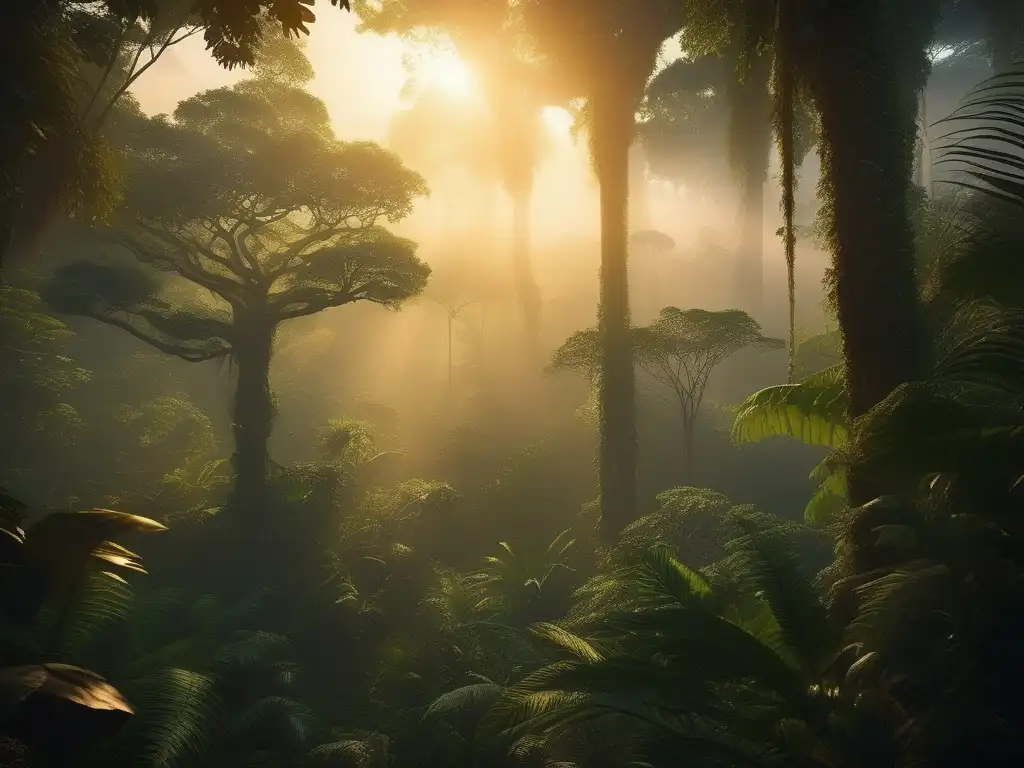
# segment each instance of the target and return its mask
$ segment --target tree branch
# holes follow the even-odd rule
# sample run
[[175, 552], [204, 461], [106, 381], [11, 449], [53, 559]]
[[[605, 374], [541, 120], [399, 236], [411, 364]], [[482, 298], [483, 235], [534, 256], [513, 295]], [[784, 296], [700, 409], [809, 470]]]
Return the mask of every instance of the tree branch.
[[239, 282], [210, 272], [203, 268], [189, 248], [194, 248], [216, 263], [219, 257], [190, 237], [186, 240], [158, 227], [151, 226], [140, 219], [136, 219], [136, 225], [145, 232], [171, 247], [183, 257], [176, 259], [154, 253], [143, 244], [127, 235], [120, 235], [123, 244], [127, 245], [140, 261], [145, 261], [147, 256], [165, 263], [185, 278], [202, 286], [229, 302], [233, 306], [244, 305], [244, 298], [241, 291], [243, 287]]
[[123, 330], [160, 351], [172, 355], [189, 362], [202, 362], [226, 356], [231, 352], [230, 348], [223, 346], [215, 350], [204, 350], [171, 343], [157, 338], [146, 333], [129, 322], [114, 316], [92, 311], [86, 311], [81, 314], [97, 321]]

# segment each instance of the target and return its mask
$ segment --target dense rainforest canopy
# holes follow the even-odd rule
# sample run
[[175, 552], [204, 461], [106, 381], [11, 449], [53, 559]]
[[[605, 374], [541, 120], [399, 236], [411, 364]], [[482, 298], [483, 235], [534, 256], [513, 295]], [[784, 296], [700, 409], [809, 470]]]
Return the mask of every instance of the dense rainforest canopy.
[[[1024, 457], [1024, 9], [990, 0], [823, 0], [337, 0], [323, 13], [312, 0], [44, 0], [5, 7], [0, 216], [0, 651], [0, 765], [40, 768], [628, 768], [904, 768], [1024, 765], [1018, 640], [1024, 630], [1024, 531], [1018, 518]], [[353, 117], [372, 107], [385, 118], [375, 134]]]

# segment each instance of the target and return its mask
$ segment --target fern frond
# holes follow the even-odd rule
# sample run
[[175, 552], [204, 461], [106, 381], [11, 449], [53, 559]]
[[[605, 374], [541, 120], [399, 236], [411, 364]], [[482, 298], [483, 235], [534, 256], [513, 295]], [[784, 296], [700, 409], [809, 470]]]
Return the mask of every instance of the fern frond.
[[308, 707], [291, 699], [279, 696], [268, 696], [257, 700], [241, 711], [232, 716], [229, 727], [230, 737], [233, 743], [261, 742], [270, 739], [300, 748], [312, 738], [319, 725], [319, 721], [315, 713]]
[[212, 746], [221, 711], [213, 690], [213, 682], [210, 677], [183, 669], [165, 668], [125, 686], [125, 690], [136, 709], [136, 715], [121, 733], [118, 740], [118, 751], [123, 757], [124, 764], [143, 765], [159, 768], [173, 768], [206, 755]]
[[549, 642], [567, 651], [581, 660], [595, 662], [602, 660], [606, 654], [594, 643], [555, 624], [547, 622], [540, 622], [530, 626], [529, 630], [532, 635]]
[[423, 719], [444, 718], [452, 715], [463, 716], [470, 714], [475, 715], [475, 719], [481, 717], [503, 693], [503, 687], [489, 682], [481, 682], [464, 686], [445, 693], [438, 697], [432, 702], [423, 715]]

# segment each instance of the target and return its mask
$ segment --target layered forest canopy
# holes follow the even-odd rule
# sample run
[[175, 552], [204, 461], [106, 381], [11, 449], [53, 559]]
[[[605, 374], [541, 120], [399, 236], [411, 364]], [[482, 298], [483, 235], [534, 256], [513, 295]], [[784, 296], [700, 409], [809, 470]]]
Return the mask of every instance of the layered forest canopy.
[[1024, 573], [1016, 514], [1024, 469], [1024, 10], [988, 0], [798, 3], [791, 0], [205, 0], [45, 1], [3, 10], [0, 341], [0, 765], [39, 768], [679, 768], [929, 768], [1024, 765], [1024, 715], [1017, 693]]

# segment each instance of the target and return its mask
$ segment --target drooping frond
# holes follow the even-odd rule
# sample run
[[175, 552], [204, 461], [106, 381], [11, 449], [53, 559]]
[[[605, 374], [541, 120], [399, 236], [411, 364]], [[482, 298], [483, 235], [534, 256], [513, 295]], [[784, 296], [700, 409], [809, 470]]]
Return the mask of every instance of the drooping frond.
[[607, 655], [594, 643], [556, 624], [548, 622], [539, 622], [529, 628], [531, 634], [556, 646], [585, 661], [598, 662]]
[[67, 618], [61, 628], [59, 639], [59, 652], [68, 658], [82, 658], [80, 654], [105, 627], [118, 622], [127, 615], [133, 596], [131, 588], [124, 580], [114, 574], [101, 571], [86, 573], [84, 581], [76, 591], [72, 603], [67, 609]]
[[848, 437], [847, 411], [849, 398], [842, 366], [834, 366], [815, 374], [796, 384], [770, 387], [751, 395], [740, 407], [733, 426], [733, 438], [737, 443], [756, 442], [772, 436], [788, 436], [808, 444], [835, 448], [844, 444]]
[[689, 604], [709, 596], [710, 585], [705, 577], [676, 558], [671, 548], [666, 546], [657, 546], [651, 548], [645, 555], [636, 581], [638, 591], [663, 595], [681, 605]]
[[242, 671], [249, 670], [280, 660], [282, 656], [290, 647], [289, 639], [282, 635], [261, 631], [242, 631], [236, 633], [233, 640], [221, 648], [215, 662], [218, 666]]
[[242, 744], [254, 742], [259, 743], [270, 739], [297, 749], [308, 743], [319, 724], [316, 714], [308, 707], [294, 700], [281, 696], [266, 696], [251, 703], [244, 710], [232, 714], [227, 734], [233, 743]]
[[126, 692], [137, 711], [137, 715], [122, 732], [117, 745], [118, 753], [132, 757], [137, 763], [158, 768], [174, 768], [183, 762], [206, 754], [214, 739], [213, 730], [219, 722], [219, 706], [213, 692], [213, 681], [210, 677], [183, 669], [166, 668], [133, 682]]
[[969, 180], [949, 179], [947, 183], [968, 187], [1013, 205], [1024, 207], [1024, 114], [1021, 107], [1020, 96], [1024, 83], [1024, 69], [994, 75], [970, 91], [957, 110], [937, 124], [952, 128], [941, 136], [936, 165], [952, 166], [953, 170], [966, 174]]
[[835, 651], [826, 609], [796, 554], [779, 531], [762, 525], [750, 518], [735, 516], [734, 521], [743, 534], [729, 544], [729, 548], [739, 553], [745, 564], [744, 579], [747, 583], [749, 592], [759, 597], [769, 608], [779, 627], [780, 651], [786, 653], [805, 670], [813, 674], [818, 670], [822, 655]]
[[474, 720], [478, 720], [504, 692], [503, 687], [493, 683], [481, 682], [460, 687], [442, 694], [432, 702], [423, 715], [424, 720], [435, 718], [444, 719], [452, 716], [461, 717], [472, 715]]

